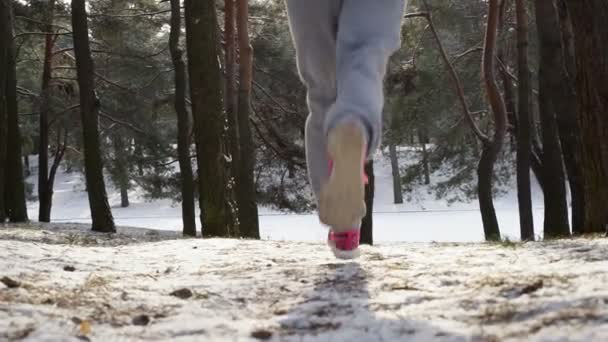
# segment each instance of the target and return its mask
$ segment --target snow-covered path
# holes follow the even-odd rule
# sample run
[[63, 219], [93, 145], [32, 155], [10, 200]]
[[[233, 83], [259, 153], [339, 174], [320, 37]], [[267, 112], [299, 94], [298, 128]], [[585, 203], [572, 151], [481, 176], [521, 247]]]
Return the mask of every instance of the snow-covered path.
[[113, 238], [82, 231], [82, 226], [37, 225], [33, 226], [8, 226], [0, 229], [0, 340], [51, 341], [149, 341], [242, 341], [257, 340], [290, 341], [499, 341], [507, 340], [544, 341], [608, 341], [608, 241], [604, 239], [519, 244], [515, 245], [404, 243], [363, 248], [363, 256], [356, 262], [341, 262], [334, 259], [324, 245], [299, 242], [180, 239], [174, 233], [122, 228]]

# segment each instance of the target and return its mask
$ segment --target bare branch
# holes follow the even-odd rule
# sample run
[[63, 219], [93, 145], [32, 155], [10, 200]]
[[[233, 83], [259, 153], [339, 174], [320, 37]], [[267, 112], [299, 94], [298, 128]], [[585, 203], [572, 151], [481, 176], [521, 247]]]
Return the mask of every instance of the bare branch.
[[43, 36], [50, 35], [57, 35], [66, 36], [70, 36], [73, 34], [70, 32], [61, 33], [53, 32], [24, 32], [17, 34], [12, 38], [15, 39], [27, 36], [36, 35], [45, 35]]
[[482, 52], [483, 50], [482, 46], [478, 46], [480, 45], [473, 47], [456, 56], [452, 59], [452, 63], [454, 64], [464, 57], [472, 53], [478, 52]]
[[122, 125], [138, 133], [145, 135], [147, 135], [147, 134], [144, 130], [133, 125], [132, 124], [114, 117], [102, 110], [99, 111], [100, 116], [116, 124]]
[[88, 14], [89, 19], [90, 18], [105, 17], [114, 18], [127, 18], [146, 17], [157, 16], [155, 15], [163, 14], [171, 12], [170, 8], [167, 10], [162, 10], [154, 12], [147, 12], [135, 14], [114, 14], [94, 13]]
[[462, 107], [463, 113], [466, 119], [474, 133], [483, 143], [487, 143], [491, 140], [480, 130], [472, 116], [467, 103], [466, 100], [462, 84], [452, 64], [449, 59], [436, 30], [430, 13], [426, 12], [417, 12], [415, 13], [411, 13], [404, 16], [406, 18], [422, 17], [426, 19], [437, 44], [442, 57], [445, 63], [453, 83], [456, 88], [456, 92]]
[[34, 19], [23, 16], [15, 16], [15, 18], [21, 20], [39, 24], [48, 27], [54, 27], [65, 31], [69, 33], [73, 32], [69, 28], [59, 25], [36, 20]]
[[298, 115], [298, 113], [294, 111], [290, 110], [286, 108], [275, 99], [264, 87], [257, 82], [253, 80], [253, 84], [265, 95], [283, 111], [289, 114]]

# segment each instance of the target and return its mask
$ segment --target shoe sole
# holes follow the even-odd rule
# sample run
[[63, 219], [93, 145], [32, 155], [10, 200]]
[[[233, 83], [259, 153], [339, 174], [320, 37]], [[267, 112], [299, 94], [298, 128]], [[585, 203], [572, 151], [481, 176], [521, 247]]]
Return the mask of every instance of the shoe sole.
[[319, 200], [319, 215], [321, 222], [332, 227], [335, 231], [339, 232], [343, 229], [349, 229], [360, 224], [360, 220], [365, 216], [364, 183], [362, 168], [364, 161], [366, 143], [364, 133], [357, 124], [348, 123], [337, 127], [330, 132], [328, 139], [328, 152], [333, 161], [333, 169], [327, 183], [322, 187]]

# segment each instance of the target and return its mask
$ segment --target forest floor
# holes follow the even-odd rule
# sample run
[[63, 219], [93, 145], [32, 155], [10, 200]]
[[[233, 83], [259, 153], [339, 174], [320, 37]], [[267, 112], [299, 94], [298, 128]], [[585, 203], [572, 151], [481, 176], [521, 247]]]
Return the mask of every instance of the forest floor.
[[211, 239], [182, 239], [174, 232], [124, 228], [110, 236], [86, 231], [86, 225], [33, 224], [0, 226], [0, 340], [51, 341], [257, 341], [507, 341], [607, 341], [608, 334], [608, 239], [574, 240], [534, 243], [471, 244], [429, 243], [401, 243], [362, 248], [362, 256], [356, 261], [344, 262], [335, 260], [324, 244], [316, 243]]

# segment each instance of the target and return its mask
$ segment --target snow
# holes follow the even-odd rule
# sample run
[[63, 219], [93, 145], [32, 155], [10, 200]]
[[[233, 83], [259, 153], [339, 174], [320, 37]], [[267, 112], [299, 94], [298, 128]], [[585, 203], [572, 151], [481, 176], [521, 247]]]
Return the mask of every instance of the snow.
[[[423, 188], [412, 195], [412, 201], [397, 205], [393, 204], [393, 194], [390, 164], [386, 157], [378, 153], [375, 164], [376, 190], [374, 209], [374, 238], [376, 242], [479, 242], [484, 240], [482, 224], [477, 201], [448, 203], [447, 199], [437, 199]], [[120, 193], [107, 182], [107, 188], [112, 211], [117, 225], [177, 231], [182, 228], [180, 204], [170, 200], [158, 200], [148, 201], [137, 189], [130, 192], [131, 205], [127, 208], [120, 208]], [[265, 207], [260, 207], [260, 227], [262, 239], [280, 241], [320, 242], [326, 239], [326, 229], [319, 224], [316, 214], [296, 214], [279, 212]], [[78, 173], [66, 173], [61, 169], [57, 176], [53, 201], [52, 222], [61, 222], [90, 223], [89, 205], [82, 175]], [[519, 240], [519, 221], [516, 192], [513, 183], [506, 193], [494, 200], [502, 235], [511, 240]], [[543, 219], [542, 193], [535, 182], [533, 188], [534, 219], [537, 232], [541, 231]], [[30, 218], [37, 218], [38, 202], [29, 202], [28, 207]], [[401, 164], [411, 163], [412, 155], [405, 154]], [[27, 181], [36, 184], [37, 177], [34, 173]]]
[[[505, 244], [438, 243], [388, 243], [373, 247], [363, 246], [362, 257], [354, 262], [337, 261], [322, 243], [209, 239], [182, 239], [177, 232], [148, 230], [119, 227], [119, 234], [107, 235], [90, 232], [87, 224], [29, 224], [0, 227], [0, 276], [16, 281], [19, 286], [11, 289], [0, 283], [0, 340], [45, 341], [251, 341], [267, 339], [277, 341], [600, 341], [608, 339], [608, 241], [604, 239]], [[183, 299], [170, 294], [183, 288]]]

